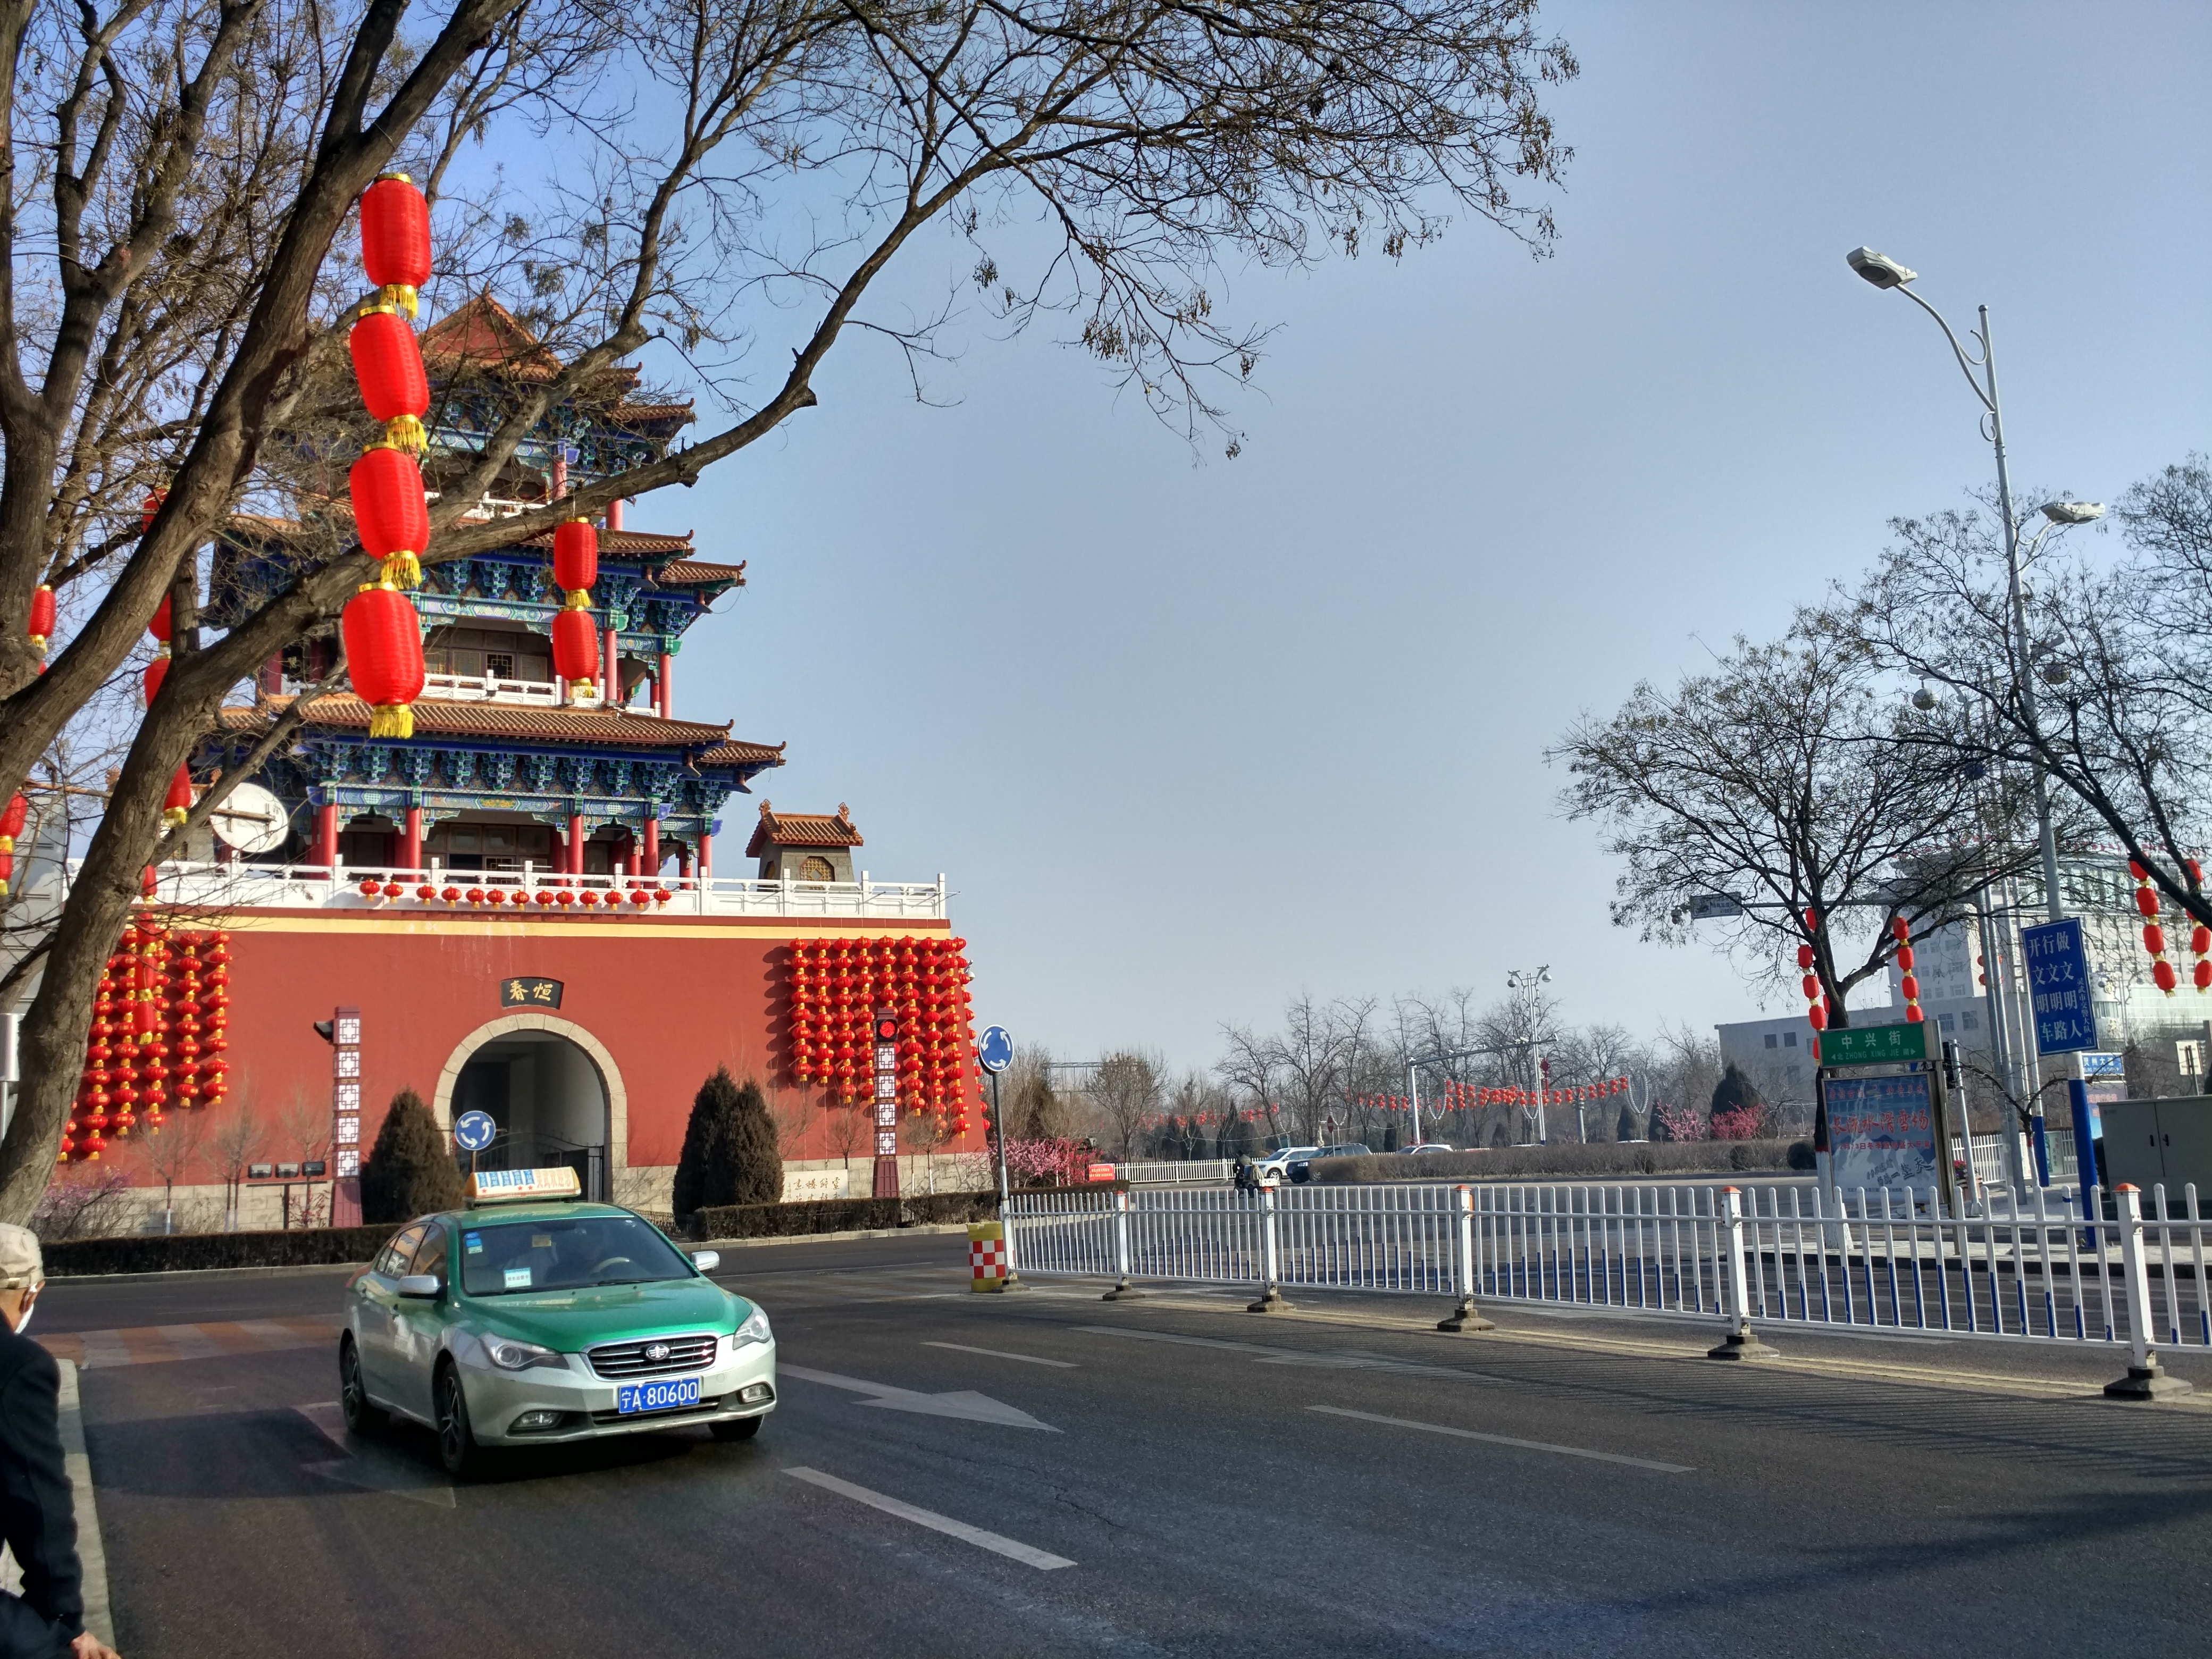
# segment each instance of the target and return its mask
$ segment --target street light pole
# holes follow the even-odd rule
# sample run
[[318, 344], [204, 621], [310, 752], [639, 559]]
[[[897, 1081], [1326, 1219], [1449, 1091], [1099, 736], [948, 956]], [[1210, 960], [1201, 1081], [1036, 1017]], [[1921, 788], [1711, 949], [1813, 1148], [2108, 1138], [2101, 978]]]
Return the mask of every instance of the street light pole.
[[[2007, 569], [2010, 625], [2008, 652], [2024, 719], [2030, 730], [2039, 734], [2039, 719], [2033, 690], [2029, 640], [2021, 584], [2017, 525], [2011, 495], [1988, 306], [1977, 307], [1980, 325], [1975, 335], [1982, 351], [1978, 362], [1968, 355], [1942, 314], [1911, 289], [1917, 273], [1863, 246], [1847, 256], [1847, 264], [1864, 279], [1877, 288], [1900, 293], [1929, 315], [1942, 331], [1968, 384], [1984, 410], [1994, 452]], [[2047, 779], [2039, 757], [2033, 767], [2033, 783], [2048, 921], [2064, 919]], [[1974, 369], [1983, 370], [1983, 381], [1977, 382]]]

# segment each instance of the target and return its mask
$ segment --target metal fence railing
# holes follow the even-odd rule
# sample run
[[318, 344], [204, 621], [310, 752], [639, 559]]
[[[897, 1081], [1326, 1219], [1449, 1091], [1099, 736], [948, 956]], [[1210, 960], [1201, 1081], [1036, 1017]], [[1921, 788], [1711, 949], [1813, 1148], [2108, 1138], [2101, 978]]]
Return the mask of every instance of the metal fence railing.
[[1234, 1163], [1227, 1159], [1134, 1162], [1118, 1166], [1117, 1177], [1135, 1185], [1218, 1185], [1233, 1180]]
[[1475, 1298], [1725, 1321], [1733, 1333], [1759, 1324], [2129, 1345], [2148, 1375], [2154, 1347], [2212, 1348], [2212, 1302], [2206, 1297], [2207, 1231], [2196, 1189], [2136, 1191], [1990, 1188], [1959, 1213], [1944, 1210], [1934, 1192], [1827, 1191], [1810, 1183], [1754, 1187], [1583, 1184], [1335, 1186], [1257, 1192], [1199, 1188], [1016, 1194], [1006, 1210], [1012, 1254], [1020, 1273], [1259, 1285], [1261, 1307], [1302, 1286], [1457, 1297], [1466, 1315]]

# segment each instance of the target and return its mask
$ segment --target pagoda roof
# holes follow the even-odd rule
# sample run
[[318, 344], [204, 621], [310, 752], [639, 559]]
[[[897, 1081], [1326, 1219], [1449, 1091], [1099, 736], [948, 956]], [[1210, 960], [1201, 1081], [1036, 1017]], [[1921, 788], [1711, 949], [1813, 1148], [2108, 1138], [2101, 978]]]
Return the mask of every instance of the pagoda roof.
[[[744, 586], [748, 561], [732, 565], [687, 558], [694, 545], [694, 532], [676, 534], [600, 529], [598, 547], [602, 558], [653, 565], [654, 580], [663, 586], [681, 586], [724, 582]], [[311, 527], [296, 519], [233, 512], [226, 527], [234, 538], [301, 541], [309, 535]], [[337, 498], [319, 498], [319, 506], [332, 526], [351, 531], [352, 514], [349, 502]], [[495, 550], [550, 552], [555, 540], [551, 531]], [[478, 516], [463, 518], [460, 525], [471, 527], [495, 520]]]
[[757, 859], [769, 847], [854, 848], [865, 843], [850, 816], [848, 805], [841, 802], [835, 816], [774, 812], [769, 801], [761, 803], [759, 820], [743, 856]]
[[[427, 368], [435, 370], [472, 369], [530, 384], [550, 383], [567, 366], [528, 326], [488, 292], [477, 295], [426, 328], [419, 342]], [[632, 365], [611, 364], [595, 377], [601, 385], [614, 391], [617, 400], [605, 414], [613, 422], [637, 426], [672, 422], [685, 425], [697, 418], [690, 401], [628, 402], [625, 396], [640, 382], [640, 371]]]
[[[729, 726], [670, 720], [625, 708], [553, 708], [479, 701], [461, 702], [424, 698], [412, 704], [416, 737], [465, 738], [614, 748], [695, 749], [694, 761], [702, 764], [768, 766], [782, 764], [784, 747], [730, 738]], [[351, 693], [333, 693], [315, 699], [306, 720], [310, 727], [368, 730], [373, 710], [364, 700]], [[294, 699], [274, 696], [259, 706], [228, 706], [220, 712], [224, 728], [234, 731], [260, 730]]]
[[[656, 556], [687, 554], [693, 547], [693, 532], [688, 531], [678, 535], [621, 530], [600, 529], [598, 532], [597, 550], [601, 558], [653, 562]], [[520, 548], [549, 550], [554, 546], [554, 532], [549, 531], [511, 545]]]
[[687, 586], [725, 582], [744, 586], [747, 561], [733, 566], [684, 558], [658, 568], [654, 580], [663, 586]]

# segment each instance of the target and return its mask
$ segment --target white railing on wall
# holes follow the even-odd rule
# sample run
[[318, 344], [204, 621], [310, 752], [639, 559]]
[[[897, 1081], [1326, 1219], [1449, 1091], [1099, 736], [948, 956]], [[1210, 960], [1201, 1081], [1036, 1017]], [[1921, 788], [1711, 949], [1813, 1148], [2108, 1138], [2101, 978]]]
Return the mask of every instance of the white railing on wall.
[[946, 918], [949, 892], [944, 875], [931, 883], [888, 883], [863, 875], [858, 882], [816, 883], [746, 878], [694, 878], [562, 874], [526, 863], [506, 871], [418, 870], [384, 867], [172, 862], [157, 866], [152, 902], [216, 910], [301, 908], [423, 913], [589, 916], [657, 915], [703, 916], [938, 921]]
[[465, 675], [434, 672], [425, 675], [424, 698], [459, 702], [486, 702], [520, 706], [597, 708], [605, 702], [601, 697], [571, 695], [565, 702], [557, 683], [504, 678], [493, 675]]

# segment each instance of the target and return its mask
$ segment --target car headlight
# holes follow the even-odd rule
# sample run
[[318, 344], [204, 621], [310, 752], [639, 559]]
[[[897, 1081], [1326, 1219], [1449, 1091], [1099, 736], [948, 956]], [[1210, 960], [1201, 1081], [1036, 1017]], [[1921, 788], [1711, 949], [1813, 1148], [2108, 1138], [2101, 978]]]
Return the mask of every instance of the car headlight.
[[773, 1339], [769, 1318], [764, 1310], [756, 1304], [748, 1317], [738, 1328], [732, 1339], [733, 1347], [755, 1343], [766, 1343]]
[[493, 1363], [502, 1370], [517, 1370], [535, 1367], [565, 1369], [566, 1363], [563, 1356], [539, 1345], [510, 1338], [491, 1338], [485, 1340], [484, 1346]]

